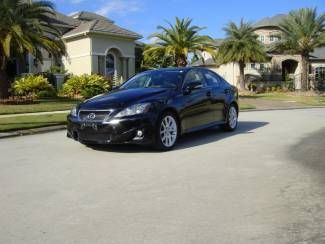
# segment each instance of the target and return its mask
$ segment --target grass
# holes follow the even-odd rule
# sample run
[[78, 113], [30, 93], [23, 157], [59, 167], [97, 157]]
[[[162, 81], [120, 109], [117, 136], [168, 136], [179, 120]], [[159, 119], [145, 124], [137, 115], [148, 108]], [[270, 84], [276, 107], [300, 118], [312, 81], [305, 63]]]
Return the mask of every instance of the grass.
[[239, 104], [240, 110], [254, 109], [257, 108], [253, 105], [248, 103], [246, 103], [239, 101]]
[[59, 99], [48, 99], [38, 100], [39, 103], [34, 104], [18, 105], [4, 105], [0, 104], [0, 115], [9, 114], [17, 114], [24, 113], [41, 112], [60, 111], [69, 110], [76, 104], [81, 101], [62, 98], [57, 98]]
[[307, 96], [299, 95], [299, 93], [265, 93], [261, 94], [257, 94], [251, 95], [241, 96], [241, 98], [256, 99], [279, 101], [293, 101], [304, 105], [315, 106], [325, 106], [325, 95], [313, 96]]
[[0, 118], [0, 132], [5, 132], [18, 130], [36, 128], [54, 125], [59, 125], [66, 124], [67, 119], [66, 118], [67, 114], [65, 113], [58, 113], [60, 114], [38, 115], [16, 116], [14, 117]]

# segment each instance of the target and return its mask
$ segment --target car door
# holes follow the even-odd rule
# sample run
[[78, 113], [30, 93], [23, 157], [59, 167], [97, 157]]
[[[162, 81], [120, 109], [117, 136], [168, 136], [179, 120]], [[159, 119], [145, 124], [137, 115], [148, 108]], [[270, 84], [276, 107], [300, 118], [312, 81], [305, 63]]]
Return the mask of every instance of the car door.
[[199, 82], [203, 85], [198, 89], [193, 90], [189, 93], [183, 92], [182, 99], [183, 107], [180, 114], [182, 123], [181, 121], [182, 130], [186, 132], [193, 129], [207, 124], [211, 121], [210, 116], [211, 102], [210, 98], [211, 92], [205, 80], [203, 73], [198, 69], [192, 69], [188, 71], [184, 79], [183, 86], [184, 90], [188, 84], [192, 82]]
[[210, 109], [209, 116], [210, 122], [218, 122], [223, 121], [225, 120], [224, 109], [225, 108], [226, 92], [223, 83], [223, 79], [215, 73], [209, 70], [202, 70], [203, 74], [211, 93], [211, 95], [210, 99], [211, 99]]

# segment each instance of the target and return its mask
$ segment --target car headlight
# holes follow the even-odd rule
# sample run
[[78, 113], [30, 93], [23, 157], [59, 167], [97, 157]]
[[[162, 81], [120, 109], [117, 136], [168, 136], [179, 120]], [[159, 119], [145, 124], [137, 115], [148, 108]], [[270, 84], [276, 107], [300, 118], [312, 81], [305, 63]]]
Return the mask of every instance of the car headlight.
[[120, 112], [117, 115], [113, 116], [119, 118], [121, 117], [130, 116], [144, 113], [148, 112], [151, 105], [150, 103], [143, 103], [139, 104], [136, 104], [129, 107], [128, 107]]
[[77, 117], [77, 108], [75, 107], [73, 107], [70, 112], [70, 115], [74, 117]]

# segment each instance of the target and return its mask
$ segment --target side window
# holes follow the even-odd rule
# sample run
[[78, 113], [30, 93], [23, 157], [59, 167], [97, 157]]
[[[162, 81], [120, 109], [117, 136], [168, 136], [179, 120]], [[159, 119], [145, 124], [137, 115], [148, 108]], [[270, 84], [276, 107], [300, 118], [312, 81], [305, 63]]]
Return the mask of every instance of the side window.
[[204, 77], [202, 73], [198, 70], [193, 69], [193, 70], [188, 71], [188, 72], [185, 77], [183, 85], [184, 88], [188, 83], [193, 82], [201, 82], [203, 86], [204, 87], [208, 86], [207, 85]]
[[222, 79], [217, 75], [209, 71], [205, 71], [204, 74], [205, 78], [207, 82], [208, 86], [214, 86], [218, 87], [222, 86]]

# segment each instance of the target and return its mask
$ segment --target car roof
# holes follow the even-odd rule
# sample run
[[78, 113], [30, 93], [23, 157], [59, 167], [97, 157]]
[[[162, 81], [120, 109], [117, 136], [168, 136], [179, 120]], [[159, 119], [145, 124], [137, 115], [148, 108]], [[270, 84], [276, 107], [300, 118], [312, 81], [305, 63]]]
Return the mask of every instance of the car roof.
[[206, 68], [200, 67], [171, 67], [167, 68], [162, 68], [150, 70], [147, 71], [188, 71], [192, 69], [202, 69], [207, 70]]

